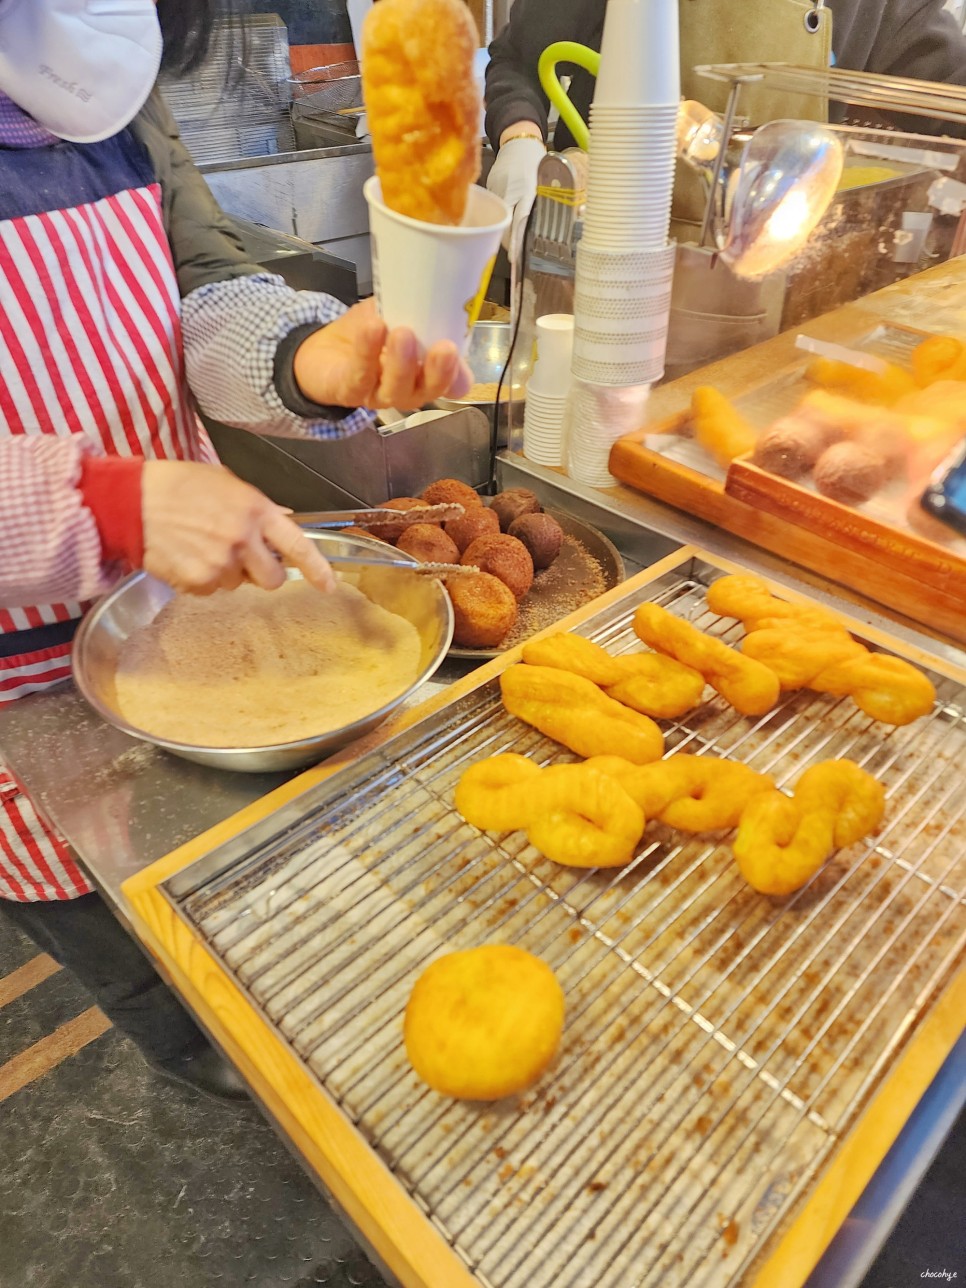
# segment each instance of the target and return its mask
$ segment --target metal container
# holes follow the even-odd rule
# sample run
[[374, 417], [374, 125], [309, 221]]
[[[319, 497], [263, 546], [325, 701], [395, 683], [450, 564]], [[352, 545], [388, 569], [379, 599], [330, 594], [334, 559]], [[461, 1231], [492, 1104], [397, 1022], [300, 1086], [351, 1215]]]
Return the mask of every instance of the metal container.
[[[500, 321], [476, 322], [472, 330], [465, 358], [472, 372], [475, 385], [499, 384], [510, 350], [512, 339], [512, 323]], [[523, 347], [518, 345], [511, 370], [507, 374], [503, 390], [504, 398], [500, 403], [497, 427], [498, 446], [506, 446], [509, 411], [509, 398], [512, 390], [513, 401], [523, 404], [525, 384], [530, 372], [531, 363], [529, 355], [521, 356]], [[436, 406], [449, 411], [460, 411], [469, 406], [477, 408], [487, 416], [487, 422], [491, 424], [496, 397], [478, 398], [467, 396], [458, 400], [442, 398], [436, 400]]]
[[[416, 680], [393, 700], [352, 723], [307, 739], [268, 746], [215, 748], [185, 744], [157, 737], [128, 723], [118, 711], [114, 680], [120, 650], [130, 635], [151, 621], [176, 592], [144, 571], [130, 575], [96, 605], [82, 623], [75, 638], [72, 656], [73, 677], [79, 690], [101, 718], [131, 736], [149, 742], [185, 759], [217, 768], [248, 772], [285, 771], [314, 763], [378, 726], [433, 674], [445, 657], [453, 634], [453, 611], [448, 597], [440, 582], [389, 564], [384, 568], [337, 569], [339, 579], [355, 586], [373, 602], [410, 621], [418, 630], [422, 645], [419, 671]], [[386, 545], [376, 541], [324, 532], [307, 533], [327, 556], [354, 555], [376, 560], [385, 555]], [[405, 557], [394, 549], [393, 558]]]

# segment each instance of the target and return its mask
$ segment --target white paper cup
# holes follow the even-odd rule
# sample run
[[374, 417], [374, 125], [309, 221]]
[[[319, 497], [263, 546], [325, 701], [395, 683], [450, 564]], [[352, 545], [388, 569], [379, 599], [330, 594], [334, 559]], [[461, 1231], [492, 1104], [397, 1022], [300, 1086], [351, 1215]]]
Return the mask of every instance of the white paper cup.
[[371, 177], [362, 188], [369, 208], [374, 292], [381, 316], [389, 327], [410, 327], [424, 350], [440, 340], [451, 340], [464, 352], [473, 325], [478, 318], [502, 235], [510, 222], [511, 211], [502, 199], [478, 186], [471, 187], [464, 222], [458, 227], [421, 222], [393, 211], [383, 203], [378, 177]]
[[679, 24], [677, 0], [608, 0], [601, 44], [601, 61], [595, 89], [594, 104], [624, 106], [648, 104], [677, 106], [680, 96], [679, 67]]
[[551, 398], [561, 397], [565, 400], [570, 378], [570, 367], [574, 330], [574, 317], [569, 314], [549, 314], [538, 317], [535, 324], [536, 338], [536, 361], [527, 385], [529, 398], [530, 392], [547, 395]]

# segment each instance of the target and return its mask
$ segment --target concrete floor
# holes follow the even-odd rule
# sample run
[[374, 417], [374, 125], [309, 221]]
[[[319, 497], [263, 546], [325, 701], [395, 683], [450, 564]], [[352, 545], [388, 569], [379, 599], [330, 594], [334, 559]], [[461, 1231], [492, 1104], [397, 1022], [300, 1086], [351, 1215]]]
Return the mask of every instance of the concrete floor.
[[[32, 944], [3, 926], [0, 937], [0, 1288], [235, 1288], [239, 1285], [352, 1288], [382, 1285], [384, 1281], [335, 1214], [254, 1107], [230, 1108], [163, 1080], [149, 1071], [131, 1044], [103, 1023], [77, 984], [38, 956]], [[954, 1272], [966, 1282], [966, 1124], [962, 1118], [861, 1288], [910, 1288], [953, 1281], [922, 1277], [925, 1270]]]

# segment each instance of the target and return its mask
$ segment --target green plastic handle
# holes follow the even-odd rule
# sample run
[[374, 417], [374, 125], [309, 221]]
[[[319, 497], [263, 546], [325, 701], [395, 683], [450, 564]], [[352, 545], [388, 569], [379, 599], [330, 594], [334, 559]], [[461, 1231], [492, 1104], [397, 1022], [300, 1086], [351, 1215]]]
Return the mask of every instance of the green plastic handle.
[[589, 148], [589, 132], [587, 126], [567, 95], [556, 73], [557, 64], [564, 62], [575, 64], [596, 77], [599, 73], [600, 61], [599, 53], [579, 43], [568, 41], [562, 41], [549, 45], [541, 55], [538, 62], [538, 75], [542, 88], [570, 131], [578, 146], [587, 152]]

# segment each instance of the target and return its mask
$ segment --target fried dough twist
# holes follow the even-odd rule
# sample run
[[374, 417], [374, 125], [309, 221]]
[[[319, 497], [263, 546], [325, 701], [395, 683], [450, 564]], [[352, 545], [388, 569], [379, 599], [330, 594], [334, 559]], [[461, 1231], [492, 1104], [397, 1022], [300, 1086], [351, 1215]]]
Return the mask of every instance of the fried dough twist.
[[517, 663], [506, 669], [500, 678], [504, 706], [508, 711], [584, 758], [604, 754], [620, 755], [636, 764], [645, 764], [660, 758], [664, 751], [662, 731], [649, 717], [632, 710], [604, 693], [590, 680], [560, 669]]
[[731, 648], [722, 641], [706, 634], [687, 622], [655, 604], [646, 603], [639, 606], [633, 618], [633, 631], [649, 646], [700, 672], [708, 683], [740, 713], [748, 715], [762, 715], [773, 707], [780, 696], [780, 685], [776, 676], [769, 668]]
[[792, 624], [822, 627], [829, 631], [846, 632], [846, 627], [834, 612], [815, 605], [806, 605], [784, 600], [773, 594], [765, 580], [750, 574], [730, 574], [718, 578], [707, 588], [706, 599], [709, 609], [719, 616], [739, 618], [748, 631], [784, 626]]
[[642, 809], [646, 819], [656, 818], [668, 825], [682, 831], [698, 833], [728, 829], [736, 826], [749, 802], [757, 795], [774, 790], [774, 780], [742, 763], [687, 754], [676, 754], [649, 765], [635, 766], [618, 757], [596, 757], [585, 763], [604, 774], [611, 774]]
[[461, 0], [381, 0], [367, 15], [363, 32], [362, 85], [376, 169], [386, 205], [401, 214], [429, 223], [459, 225], [465, 212], [470, 187], [480, 171], [480, 99], [472, 66], [479, 40], [470, 11]]
[[482, 830], [526, 830], [531, 844], [547, 857], [562, 865], [582, 868], [622, 866], [630, 861], [645, 827], [645, 814], [614, 777], [600, 773], [587, 763], [540, 768], [522, 756], [506, 753], [472, 765], [461, 777], [455, 793], [456, 808], [464, 819]]
[[777, 790], [754, 797], [742, 815], [734, 845], [735, 857], [743, 877], [759, 892], [782, 897], [800, 888], [824, 865], [835, 849], [861, 840], [879, 826], [885, 810], [884, 791], [880, 783], [851, 760], [823, 761], [802, 773], [791, 797]]
[[639, 653], [614, 656], [601, 646], [571, 633], [561, 632], [523, 645], [523, 661], [528, 664], [557, 668], [583, 677], [604, 689], [608, 696], [645, 715], [663, 718], [678, 718], [699, 703], [706, 682], [701, 674], [670, 657], [657, 653]]
[[748, 630], [740, 652], [774, 671], [783, 689], [807, 688], [834, 696], [851, 696], [861, 711], [887, 724], [904, 725], [930, 712], [936, 699], [935, 689], [929, 678], [906, 660], [872, 652], [850, 635], [844, 622], [829, 610], [786, 602], [773, 595], [765, 582], [750, 575], [729, 575], [716, 580], [707, 591], [708, 608], [720, 615], [740, 618]]

